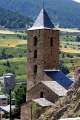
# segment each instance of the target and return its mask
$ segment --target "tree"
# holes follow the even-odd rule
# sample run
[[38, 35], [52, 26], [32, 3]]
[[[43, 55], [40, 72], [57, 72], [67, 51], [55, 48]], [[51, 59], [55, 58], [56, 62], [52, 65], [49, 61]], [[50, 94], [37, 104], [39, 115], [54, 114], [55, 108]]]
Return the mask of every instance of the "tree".
[[80, 36], [77, 36], [76, 39], [77, 42], [80, 42]]
[[63, 65], [64, 64], [60, 64], [60, 69], [64, 74], [68, 74], [69, 72], [69, 71], [68, 67]]
[[7, 61], [6, 64], [6, 66], [11, 67], [11, 65], [9, 61]]
[[2, 58], [6, 59], [6, 50], [7, 49], [3, 48], [1, 54], [2, 54]]
[[20, 112], [21, 105], [26, 102], [26, 84], [19, 84], [21, 85], [17, 85], [14, 91], [14, 95], [16, 104], [17, 111], [18, 109]]

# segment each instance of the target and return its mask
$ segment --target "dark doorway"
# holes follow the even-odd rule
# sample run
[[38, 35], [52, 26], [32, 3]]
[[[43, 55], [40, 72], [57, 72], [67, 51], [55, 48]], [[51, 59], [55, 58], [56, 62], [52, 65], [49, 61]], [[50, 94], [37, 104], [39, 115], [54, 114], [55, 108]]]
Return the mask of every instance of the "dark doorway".
[[40, 92], [40, 98], [43, 98], [43, 92]]

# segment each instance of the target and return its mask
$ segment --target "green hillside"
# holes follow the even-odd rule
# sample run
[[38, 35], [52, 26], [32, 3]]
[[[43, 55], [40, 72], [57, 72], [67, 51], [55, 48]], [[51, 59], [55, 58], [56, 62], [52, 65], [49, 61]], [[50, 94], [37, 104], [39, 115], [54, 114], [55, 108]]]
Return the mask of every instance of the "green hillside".
[[3, 34], [3, 30], [0, 30], [0, 75], [1, 77], [4, 73], [9, 72], [11, 72], [16, 74], [16, 80], [17, 80], [16, 82], [26, 81], [27, 77], [26, 79], [27, 75], [26, 77], [26, 60], [27, 62], [26, 54], [27, 50], [26, 49], [27, 40], [26, 42], [27, 36], [25, 33], [17, 32], [13, 32], [5, 30], [4, 31], [5, 34]]
[[24, 28], [27, 26], [25, 25], [30, 25], [32, 21], [29, 17], [25, 17], [21, 15], [16, 12], [12, 12], [12, 11], [1, 8], [0, 9], [0, 26], [2, 26], [8, 28]]
[[[61, 27], [73, 27], [80, 28], [80, 4], [77, 3], [72, 0], [44, 0], [45, 4], [45, 7], [51, 18], [53, 23], [61, 25], [59, 26]], [[8, 9], [12, 11], [13, 11], [17, 12], [16, 11], [24, 16], [28, 17], [28, 16], [32, 18], [33, 19], [35, 19], [37, 15], [42, 7], [42, 0], [35, 0], [35, 3], [34, 0], [0, 0], [0, 6], [4, 8]]]

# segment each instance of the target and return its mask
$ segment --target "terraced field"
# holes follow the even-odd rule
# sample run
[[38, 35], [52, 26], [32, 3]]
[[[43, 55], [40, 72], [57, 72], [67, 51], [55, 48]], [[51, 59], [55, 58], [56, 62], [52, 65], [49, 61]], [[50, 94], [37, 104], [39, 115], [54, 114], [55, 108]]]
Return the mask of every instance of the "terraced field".
[[11, 34], [16, 34], [16, 32], [11, 31], [7, 29], [0, 29], [0, 34], [8, 34], [6, 35]]
[[16, 47], [18, 45], [23, 45], [28, 43], [24, 40], [18, 39], [13, 39], [15, 40], [11, 39], [7, 40], [1, 39], [0, 42], [0, 47]]
[[[27, 77], [26, 72], [27, 71], [26, 67], [27, 57], [26, 55], [27, 51], [27, 46], [26, 48], [27, 42], [27, 34], [24, 33], [26, 32], [15, 32], [7, 30], [7, 31], [0, 30], [0, 74], [2, 77], [3, 73], [8, 72], [14, 72], [16, 75], [16, 79], [18, 82], [21, 81], [26, 81]], [[71, 73], [73, 68], [73, 64], [77, 64], [80, 65], [79, 63], [80, 61], [79, 57], [80, 53], [80, 44], [79, 42], [75, 42], [76, 36], [77, 35], [69, 35], [67, 33], [60, 36], [60, 44], [61, 58], [60, 58], [64, 65], [68, 67], [70, 70]], [[76, 32], [79, 32], [78, 29]], [[64, 56], [67, 54], [67, 57]], [[72, 32], [74, 30], [70, 31]], [[75, 29], [74, 31], [75, 33]], [[76, 54], [76, 58], [75, 56]], [[62, 30], [63, 32], [63, 29]]]
[[65, 32], [74, 33], [75, 31], [75, 33], [79, 32], [80, 34], [80, 30], [75, 28], [74, 29], [72, 28], [73, 29], [67, 28], [58, 28], [61, 32]]
[[16, 80], [17, 80], [16, 82], [26, 81], [27, 77], [26, 72], [26, 63], [27, 59], [26, 54], [27, 51], [26, 46], [27, 42], [26, 38], [27, 40], [27, 35], [25, 33], [19, 32], [14, 32], [7, 30], [3, 31], [5, 30], [0, 30], [0, 75], [1, 77], [4, 73], [8, 72], [12, 72], [16, 74]]
[[66, 54], [66, 53], [71, 54], [77, 54], [75, 55], [80, 54], [80, 50], [76, 49], [68, 48], [61, 48], [60, 51]]
[[[78, 67], [80, 66], [80, 38], [79, 40], [80, 36], [80, 30], [75, 30], [71, 29], [73, 30], [70, 32], [69, 31], [71, 30], [68, 29], [67, 33], [65, 29], [65, 32], [62, 33], [60, 37], [60, 52], [61, 50], [60, 54], [61, 52], [60, 57], [61, 64], [63, 64], [67, 69], [68, 67], [69, 73], [70, 71], [69, 76], [74, 75], [74, 70]], [[75, 33], [78, 32], [78, 34]], [[74, 31], [74, 33], [72, 32]]]

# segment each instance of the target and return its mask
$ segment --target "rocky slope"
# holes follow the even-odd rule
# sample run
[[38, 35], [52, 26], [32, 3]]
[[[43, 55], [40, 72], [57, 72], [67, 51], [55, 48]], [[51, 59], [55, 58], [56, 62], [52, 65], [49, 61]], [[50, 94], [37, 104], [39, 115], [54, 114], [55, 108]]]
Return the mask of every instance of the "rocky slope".
[[59, 101], [52, 107], [46, 110], [44, 114], [43, 114], [37, 119], [40, 120], [57, 120], [61, 118], [74, 117], [80, 117], [80, 78], [72, 87], [68, 92], [66, 97], [59, 99]]

